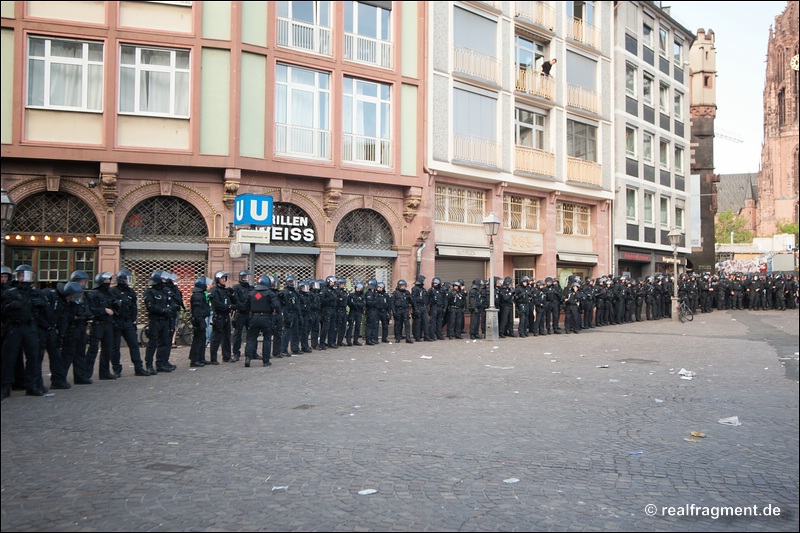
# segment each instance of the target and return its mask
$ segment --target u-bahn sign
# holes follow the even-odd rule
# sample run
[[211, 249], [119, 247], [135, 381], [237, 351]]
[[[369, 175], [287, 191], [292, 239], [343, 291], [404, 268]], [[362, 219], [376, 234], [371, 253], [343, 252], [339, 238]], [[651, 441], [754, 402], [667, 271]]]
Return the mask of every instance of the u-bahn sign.
[[236, 197], [234, 207], [234, 225], [238, 226], [243, 225], [268, 226], [272, 226], [273, 197], [265, 195], [245, 194]]

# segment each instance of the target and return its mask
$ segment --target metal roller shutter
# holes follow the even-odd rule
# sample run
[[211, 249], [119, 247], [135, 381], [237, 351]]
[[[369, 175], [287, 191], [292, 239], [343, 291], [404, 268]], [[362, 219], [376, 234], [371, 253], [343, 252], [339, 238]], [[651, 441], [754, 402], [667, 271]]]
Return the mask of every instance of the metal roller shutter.
[[465, 260], [436, 258], [435, 263], [435, 276], [441, 278], [443, 282], [451, 282], [459, 279], [463, 279], [467, 289], [471, 286], [473, 279], [477, 278], [486, 279], [486, 261]]

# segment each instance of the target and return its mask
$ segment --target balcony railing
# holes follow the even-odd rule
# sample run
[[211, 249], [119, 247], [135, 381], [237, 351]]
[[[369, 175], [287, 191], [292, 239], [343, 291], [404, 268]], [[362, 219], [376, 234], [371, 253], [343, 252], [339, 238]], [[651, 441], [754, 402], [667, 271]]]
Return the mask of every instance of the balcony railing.
[[597, 186], [601, 186], [602, 172], [602, 166], [594, 162], [576, 158], [568, 157], [567, 166], [567, 180]]
[[499, 166], [499, 143], [486, 139], [461, 135], [454, 135], [454, 159], [467, 161], [471, 161], [495, 167]]
[[351, 33], [346, 33], [344, 45], [344, 59], [354, 61], [391, 69], [393, 65], [393, 46], [391, 42], [379, 40]]
[[587, 23], [581, 19], [574, 18], [571, 27], [571, 34], [568, 36], [575, 40], [597, 49], [600, 49], [601, 41], [601, 35], [599, 29]]
[[275, 123], [275, 154], [280, 155], [286, 155], [294, 157], [301, 157], [331, 160], [331, 135], [329, 130], [303, 127], [282, 123]]
[[555, 83], [552, 77], [544, 76], [540, 73], [530, 69], [524, 68], [518, 68], [516, 72], [516, 90], [522, 92], [550, 100], [555, 100]]
[[391, 140], [344, 133], [342, 138], [343, 146], [343, 152], [342, 157], [343, 161], [357, 163], [379, 165], [388, 167], [391, 166]]
[[515, 166], [516, 170], [532, 174], [542, 175], [550, 177], [555, 177], [555, 155], [545, 151], [523, 146], [517, 145], [515, 152]]
[[497, 58], [470, 49], [457, 47], [454, 50], [454, 70], [460, 72], [485, 79], [500, 84], [499, 63]]
[[567, 105], [580, 108], [595, 113], [600, 114], [601, 110], [601, 103], [599, 93], [587, 89], [576, 85], [567, 85]]
[[516, 16], [533, 24], [553, 30], [554, 25], [555, 15], [552, 6], [540, 1], [515, 1], [516, 11]]
[[277, 45], [302, 50], [328, 56], [332, 56], [331, 35], [331, 28], [306, 23], [297, 20], [285, 18], [278, 18], [278, 26]]

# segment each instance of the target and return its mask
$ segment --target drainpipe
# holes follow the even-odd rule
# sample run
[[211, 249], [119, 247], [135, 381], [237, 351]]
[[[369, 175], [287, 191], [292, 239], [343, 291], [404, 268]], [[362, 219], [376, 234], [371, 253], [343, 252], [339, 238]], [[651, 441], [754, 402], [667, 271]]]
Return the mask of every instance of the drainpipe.
[[426, 242], [423, 242], [421, 246], [418, 248], [417, 253], [417, 261], [416, 276], [420, 275], [421, 268], [422, 252], [423, 250], [426, 246]]

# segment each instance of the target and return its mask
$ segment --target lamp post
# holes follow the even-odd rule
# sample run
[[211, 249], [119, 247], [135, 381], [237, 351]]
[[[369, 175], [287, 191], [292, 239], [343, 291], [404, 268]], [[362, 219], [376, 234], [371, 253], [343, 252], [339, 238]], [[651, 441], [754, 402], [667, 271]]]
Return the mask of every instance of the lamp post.
[[7, 223], [10, 221], [16, 206], [9, 196], [4, 188], [0, 188], [0, 264], [5, 265], [5, 231]]
[[489, 262], [489, 306], [486, 312], [486, 329], [488, 338], [493, 341], [499, 340], [498, 319], [498, 314], [495, 305], [494, 271], [493, 260], [494, 252], [493, 237], [497, 235], [500, 225], [500, 221], [492, 211], [482, 222], [485, 233], [489, 238], [489, 251], [490, 255]]
[[679, 244], [682, 236], [682, 234], [677, 228], [673, 227], [673, 229], [669, 232], [668, 237], [670, 243], [672, 247], [673, 257], [673, 266], [674, 272], [673, 291], [671, 313], [672, 321], [675, 322], [679, 321], [677, 310], [678, 302], [678, 273], [677, 250]]

